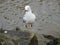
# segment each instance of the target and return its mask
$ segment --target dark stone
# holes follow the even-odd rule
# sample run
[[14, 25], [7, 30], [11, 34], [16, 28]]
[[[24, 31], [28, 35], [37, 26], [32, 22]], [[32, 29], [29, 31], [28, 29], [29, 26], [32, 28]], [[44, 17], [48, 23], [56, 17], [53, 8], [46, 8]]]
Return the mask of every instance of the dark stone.
[[38, 41], [36, 36], [34, 36], [30, 41], [29, 45], [38, 45]]
[[16, 31], [21, 30], [17, 25], [16, 30]]
[[4, 32], [3, 28], [0, 28], [0, 33], [3, 33]]
[[23, 20], [23, 24], [24, 23], [27, 21]]
[[44, 21], [44, 19], [41, 20]]
[[45, 37], [43, 38], [51, 39], [53, 39], [56, 38], [51, 35], [47, 35], [41, 34]]
[[1, 43], [0, 41], [0, 45], [3, 45]]
[[52, 39], [51, 41], [46, 44], [47, 45], [58, 45], [58, 40], [56, 39]]
[[56, 38], [51, 35], [45, 35], [43, 34], [44, 37], [50, 40], [51, 41], [46, 44], [47, 45], [58, 45], [58, 38]]

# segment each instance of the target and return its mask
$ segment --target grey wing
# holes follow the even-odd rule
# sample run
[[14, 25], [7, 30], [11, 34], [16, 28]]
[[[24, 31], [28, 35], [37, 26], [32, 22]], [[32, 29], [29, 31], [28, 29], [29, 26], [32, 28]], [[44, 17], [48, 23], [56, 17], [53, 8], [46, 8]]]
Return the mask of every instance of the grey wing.
[[26, 17], [23, 17], [23, 23], [26, 23]]

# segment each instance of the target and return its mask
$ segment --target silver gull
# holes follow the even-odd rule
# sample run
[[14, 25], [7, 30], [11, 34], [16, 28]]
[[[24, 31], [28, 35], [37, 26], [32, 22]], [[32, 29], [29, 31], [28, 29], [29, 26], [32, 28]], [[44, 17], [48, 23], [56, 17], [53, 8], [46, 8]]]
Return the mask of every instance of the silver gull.
[[23, 22], [25, 23], [25, 27], [28, 28], [28, 27], [32, 27], [32, 24], [35, 22], [36, 18], [35, 14], [33, 13], [32, 12], [31, 8], [28, 4], [26, 7], [25, 5], [25, 14], [23, 18]]

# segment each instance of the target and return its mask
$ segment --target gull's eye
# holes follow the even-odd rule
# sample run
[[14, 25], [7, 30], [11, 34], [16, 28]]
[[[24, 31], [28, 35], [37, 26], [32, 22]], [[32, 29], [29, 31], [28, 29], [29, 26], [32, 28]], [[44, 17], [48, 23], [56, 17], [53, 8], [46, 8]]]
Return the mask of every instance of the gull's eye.
[[28, 12], [28, 10], [25, 10], [25, 12]]

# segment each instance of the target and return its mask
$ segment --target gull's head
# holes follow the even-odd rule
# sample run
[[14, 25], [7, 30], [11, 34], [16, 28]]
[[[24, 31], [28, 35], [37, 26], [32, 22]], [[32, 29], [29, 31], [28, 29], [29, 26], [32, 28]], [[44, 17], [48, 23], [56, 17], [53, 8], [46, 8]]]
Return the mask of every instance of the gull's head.
[[31, 7], [28, 5], [26, 6], [25, 7], [25, 11], [27, 12], [31, 11]]

